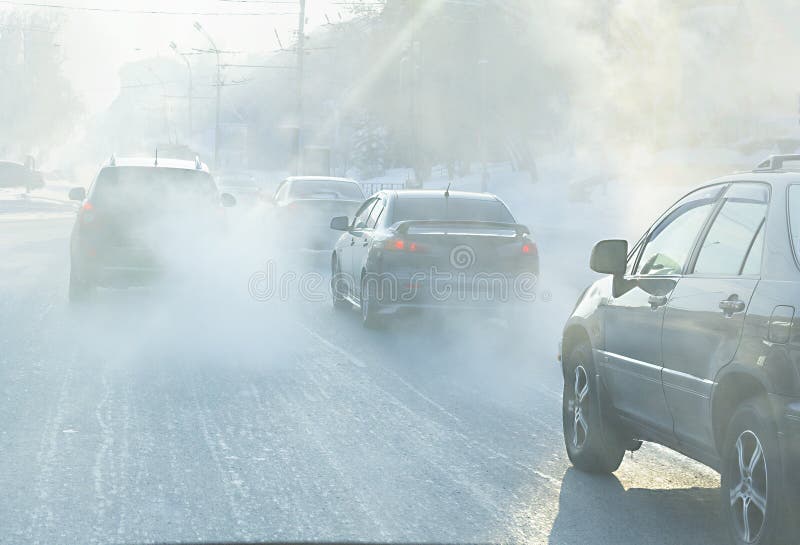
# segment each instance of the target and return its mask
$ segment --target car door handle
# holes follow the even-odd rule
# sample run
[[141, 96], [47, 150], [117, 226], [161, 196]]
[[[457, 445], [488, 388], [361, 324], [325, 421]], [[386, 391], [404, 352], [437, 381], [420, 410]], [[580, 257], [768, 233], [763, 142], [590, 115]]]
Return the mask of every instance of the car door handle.
[[725, 300], [719, 302], [719, 307], [723, 312], [726, 316], [730, 317], [735, 313], [741, 312], [745, 310], [745, 302], [738, 299], [737, 295], [733, 295]]
[[664, 295], [655, 296], [657, 295], [652, 295], [647, 299], [650, 305], [652, 310], [654, 310], [661, 306], [666, 305], [668, 298]]
[[355, 245], [355, 238], [353, 237], [351, 237], [351, 244], [350, 244], [351, 246]]
[[368, 240], [364, 240], [363, 244], [361, 245], [364, 247], [366, 247], [368, 244], [369, 243]]

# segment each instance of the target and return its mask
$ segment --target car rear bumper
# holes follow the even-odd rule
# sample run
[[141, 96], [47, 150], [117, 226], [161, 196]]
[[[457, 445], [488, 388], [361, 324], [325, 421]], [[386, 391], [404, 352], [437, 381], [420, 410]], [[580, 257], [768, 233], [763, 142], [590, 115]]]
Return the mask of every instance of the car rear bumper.
[[152, 261], [146, 260], [120, 259], [119, 260], [73, 259], [72, 264], [73, 270], [83, 281], [99, 287], [120, 288], [152, 285], [163, 276], [163, 269], [155, 265]]
[[463, 312], [474, 311], [500, 313], [512, 313], [518, 310], [529, 308], [535, 299], [528, 297], [519, 297], [512, 293], [507, 293], [503, 291], [495, 292], [491, 290], [472, 289], [468, 288], [464, 289], [441, 290], [434, 292], [429, 291], [423, 286], [417, 286], [414, 290], [402, 285], [396, 290], [386, 290], [382, 293], [377, 294], [376, 306], [378, 314], [389, 314], [406, 311], [423, 311], [430, 310]]
[[119, 266], [108, 266], [96, 267], [93, 277], [94, 283], [100, 287], [119, 288], [142, 286], [151, 285], [164, 275], [161, 269], [149, 267]]

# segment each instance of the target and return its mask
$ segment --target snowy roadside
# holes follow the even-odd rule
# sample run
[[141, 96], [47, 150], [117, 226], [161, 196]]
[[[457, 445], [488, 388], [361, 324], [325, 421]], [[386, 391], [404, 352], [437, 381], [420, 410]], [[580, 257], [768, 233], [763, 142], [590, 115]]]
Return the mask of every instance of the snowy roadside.
[[68, 200], [68, 192], [71, 186], [60, 182], [51, 182], [43, 188], [33, 190], [27, 193], [21, 188], [0, 188], [0, 221], [11, 221], [35, 219], [44, 219], [55, 217], [73, 215], [78, 206], [76, 202]]

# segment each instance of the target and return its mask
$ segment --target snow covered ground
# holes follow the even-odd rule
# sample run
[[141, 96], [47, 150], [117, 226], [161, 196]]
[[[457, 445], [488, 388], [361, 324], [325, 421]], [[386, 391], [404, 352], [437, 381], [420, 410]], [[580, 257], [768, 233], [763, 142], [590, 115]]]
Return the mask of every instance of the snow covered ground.
[[68, 199], [68, 192], [72, 186], [64, 181], [50, 181], [44, 188], [32, 190], [28, 193], [22, 188], [0, 188], [0, 220], [42, 219], [57, 216], [68, 216], [74, 214], [78, 204]]

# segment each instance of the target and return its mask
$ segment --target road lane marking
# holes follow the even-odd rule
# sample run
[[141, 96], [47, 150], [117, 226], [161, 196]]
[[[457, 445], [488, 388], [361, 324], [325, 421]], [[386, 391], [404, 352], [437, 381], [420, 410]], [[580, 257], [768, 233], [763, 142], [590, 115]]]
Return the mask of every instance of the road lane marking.
[[326, 347], [339, 354], [356, 366], [360, 368], [366, 368], [367, 364], [360, 359], [338, 346], [332, 343], [304, 325], [303, 324], [299, 324], [307, 333]]

